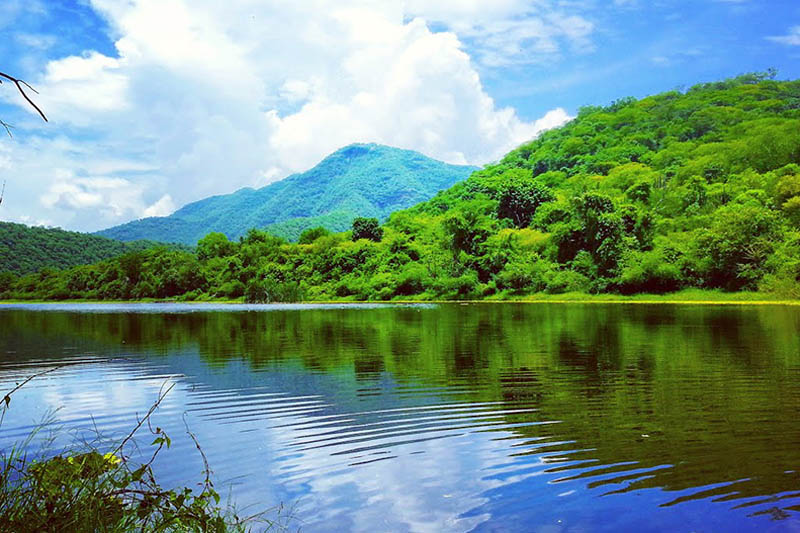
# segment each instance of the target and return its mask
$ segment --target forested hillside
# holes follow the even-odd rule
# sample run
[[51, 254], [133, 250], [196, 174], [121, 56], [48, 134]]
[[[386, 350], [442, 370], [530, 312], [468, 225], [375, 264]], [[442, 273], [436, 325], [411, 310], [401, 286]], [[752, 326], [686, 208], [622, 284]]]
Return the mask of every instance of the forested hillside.
[[126, 243], [99, 236], [51, 228], [33, 227], [14, 223], [0, 222], [0, 272], [9, 272], [20, 274], [35, 272], [43, 268], [60, 269], [89, 264], [130, 252], [144, 250], [161, 244], [153, 241], [137, 241]]
[[373, 144], [355, 144], [336, 151], [311, 170], [287, 178], [257, 190], [246, 188], [231, 194], [212, 197], [189, 204], [167, 217], [151, 217], [104, 230], [98, 234], [121, 240], [148, 239], [195, 245], [200, 238], [211, 232], [221, 232], [231, 239], [237, 239], [253, 228], [265, 229], [284, 238], [296, 240], [304, 229], [321, 225], [332, 231], [345, 231], [356, 216], [376, 217], [383, 220], [396, 210], [406, 208], [428, 199], [438, 192], [469, 176], [476, 167], [449, 165], [415, 152]]
[[514, 150], [501, 160], [422, 204], [394, 214], [380, 229], [375, 221], [359, 221], [354, 241], [352, 233], [308, 232], [294, 245], [261, 231], [251, 231], [239, 242], [230, 242], [222, 234], [212, 234], [200, 241], [197, 254], [149, 251], [36, 279], [30, 277], [6, 283], [6, 296], [18, 297], [245, 297], [252, 302], [310, 299], [474, 298], [519, 296], [537, 292], [662, 293], [687, 288], [764, 291], [798, 299], [800, 276], [800, 81], [778, 82], [755, 74], [637, 100], [628, 97], [603, 108], [583, 108], [574, 121]]

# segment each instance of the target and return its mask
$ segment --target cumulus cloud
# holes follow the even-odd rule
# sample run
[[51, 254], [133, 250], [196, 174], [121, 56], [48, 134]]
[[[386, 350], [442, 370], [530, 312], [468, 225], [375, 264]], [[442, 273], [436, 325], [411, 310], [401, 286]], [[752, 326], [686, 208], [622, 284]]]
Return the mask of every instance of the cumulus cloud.
[[[592, 24], [542, 1], [499, 0], [490, 4], [475, 1], [405, 2], [360, 0], [285, 2], [191, 0], [91, 0], [91, 5], [109, 24], [117, 54], [90, 51], [50, 61], [35, 81], [52, 126], [65, 134], [57, 139], [32, 138], [13, 145], [8, 156], [12, 172], [36, 176], [27, 196], [61, 224], [90, 231], [137, 217], [168, 214], [177, 205], [244, 186], [259, 186], [312, 166], [330, 152], [351, 142], [376, 142], [416, 150], [448, 162], [482, 164], [492, 160], [546, 128], [559, 125], [569, 118], [562, 108], [534, 121], [522, 120], [512, 108], [500, 108], [487, 93], [463, 42], [474, 40], [482, 62], [496, 65], [556, 56], [564, 46], [589, 49]], [[11, 210], [10, 216], [18, 219], [31, 214]]]
[[165, 193], [157, 202], [147, 207], [143, 212], [144, 217], [156, 217], [169, 215], [171, 213], [175, 210], [175, 206], [170, 195]]

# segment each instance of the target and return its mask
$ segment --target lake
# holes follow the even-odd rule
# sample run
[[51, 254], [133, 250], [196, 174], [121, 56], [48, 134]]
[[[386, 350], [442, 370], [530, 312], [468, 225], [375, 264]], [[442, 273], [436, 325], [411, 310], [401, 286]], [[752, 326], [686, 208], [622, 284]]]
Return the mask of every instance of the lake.
[[305, 531], [529, 531], [545, 533], [591, 531], [800, 531], [800, 307], [584, 304], [300, 305], [245, 306], [158, 304], [124, 305], [49, 305], [0, 306], [0, 391], [11, 389], [18, 380], [54, 365], [67, 365], [32, 381], [15, 395], [0, 432], [0, 449], [7, 449], [48, 417], [56, 448], [73, 439], [122, 438], [156, 399], [162, 386], [175, 385], [153, 418], [174, 440], [155, 466], [165, 485], [195, 483], [202, 479], [202, 461], [186, 433], [187, 424], [206, 452], [220, 491], [247, 514], [283, 503], [282, 519]]

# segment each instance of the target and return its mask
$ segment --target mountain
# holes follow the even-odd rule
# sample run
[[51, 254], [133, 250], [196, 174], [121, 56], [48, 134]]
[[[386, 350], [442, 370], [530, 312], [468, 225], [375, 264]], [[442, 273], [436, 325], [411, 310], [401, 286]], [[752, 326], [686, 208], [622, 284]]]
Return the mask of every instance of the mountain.
[[134, 251], [138, 251], [154, 247], [161, 243], [143, 240], [126, 243], [99, 236], [50, 228], [34, 227], [14, 223], [0, 222], [0, 272], [12, 272], [18, 274], [24, 274], [38, 271], [44, 268], [63, 269], [75, 266], [93, 263]]
[[170, 216], [146, 218], [100, 231], [100, 235], [125, 241], [148, 239], [193, 244], [210, 232], [222, 232], [232, 239], [244, 236], [250, 228], [265, 228], [280, 236], [295, 240], [304, 229], [322, 225], [333, 231], [345, 231], [356, 216], [375, 217], [383, 220], [392, 212], [428, 199], [438, 192], [468, 177], [477, 167], [451, 165], [430, 158], [416, 152], [374, 144], [354, 144], [336, 151], [309, 171], [294, 175], [260, 189], [245, 188], [230, 194], [211, 197], [186, 205]]

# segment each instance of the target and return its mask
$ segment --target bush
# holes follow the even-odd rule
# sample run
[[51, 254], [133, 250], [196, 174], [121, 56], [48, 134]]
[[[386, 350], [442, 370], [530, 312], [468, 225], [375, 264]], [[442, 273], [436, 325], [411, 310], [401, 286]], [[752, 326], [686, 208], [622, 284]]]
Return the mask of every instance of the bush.
[[648, 252], [633, 252], [627, 257], [618, 280], [618, 286], [620, 291], [626, 294], [639, 292], [654, 293], [672, 292], [678, 290], [681, 284], [681, 272], [678, 266], [668, 261], [660, 251], [652, 251]]
[[352, 224], [352, 240], [357, 241], [363, 239], [371, 240], [377, 242], [381, 241], [383, 234], [383, 230], [380, 226], [377, 218], [371, 218], [357, 217]]
[[218, 294], [228, 298], [239, 298], [245, 295], [245, 285], [241, 281], [237, 280], [232, 280], [223, 284], [219, 289]]
[[543, 260], [538, 260], [535, 258], [522, 259], [516, 258], [508, 262], [495, 278], [495, 282], [498, 289], [510, 289], [516, 292], [530, 291], [531, 292], [542, 292], [547, 286], [547, 278], [552, 275], [553, 264]]
[[590, 287], [590, 280], [585, 276], [577, 272], [569, 270], [561, 270], [553, 273], [547, 283], [546, 292], [553, 294], [559, 294], [571, 292], [587, 292]]
[[331, 232], [325, 228], [320, 226], [321, 227], [310, 228], [305, 230], [301, 233], [299, 237], [298, 244], [311, 244], [321, 237], [329, 236]]
[[304, 292], [298, 283], [294, 282], [279, 282], [272, 278], [267, 278], [262, 280], [256, 279], [251, 280], [247, 285], [244, 294], [246, 303], [261, 303], [298, 302], [304, 300]]

